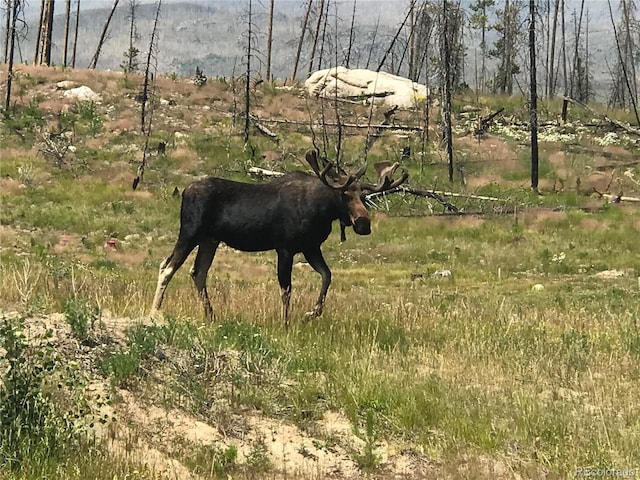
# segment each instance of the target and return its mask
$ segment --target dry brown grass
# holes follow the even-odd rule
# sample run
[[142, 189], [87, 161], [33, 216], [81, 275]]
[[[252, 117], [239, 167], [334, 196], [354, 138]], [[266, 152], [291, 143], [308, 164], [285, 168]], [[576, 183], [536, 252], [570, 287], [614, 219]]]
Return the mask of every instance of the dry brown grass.
[[489, 169], [494, 169], [499, 172], [512, 172], [520, 169], [517, 152], [504, 140], [493, 136], [489, 136], [481, 142], [468, 136], [456, 139], [455, 144], [456, 149], [464, 150], [468, 152], [468, 159], [470, 162], [477, 161], [487, 162]]
[[18, 193], [26, 187], [19, 180], [11, 178], [0, 178], [0, 189], [8, 193], [14, 194]]

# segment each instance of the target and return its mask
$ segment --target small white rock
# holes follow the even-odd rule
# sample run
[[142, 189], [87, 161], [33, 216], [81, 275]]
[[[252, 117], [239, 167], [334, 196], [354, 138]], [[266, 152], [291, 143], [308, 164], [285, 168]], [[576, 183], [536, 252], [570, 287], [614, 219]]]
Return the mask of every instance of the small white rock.
[[544, 286], [541, 284], [536, 284], [532, 286], [532, 290], [535, 291], [540, 291], [544, 290]]
[[77, 84], [73, 81], [69, 80], [65, 80], [56, 83], [56, 89], [61, 90], [66, 90], [74, 88]]

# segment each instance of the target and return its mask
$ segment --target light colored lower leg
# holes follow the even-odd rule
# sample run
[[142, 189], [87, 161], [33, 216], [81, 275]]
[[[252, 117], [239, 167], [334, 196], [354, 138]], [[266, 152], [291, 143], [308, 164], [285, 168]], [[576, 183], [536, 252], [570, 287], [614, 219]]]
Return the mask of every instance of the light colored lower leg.
[[167, 266], [167, 262], [165, 261], [161, 264], [160, 268], [156, 291], [155, 294], [153, 304], [153, 310], [159, 310], [163, 301], [164, 295], [168, 284], [174, 274], [174, 270], [171, 266]]

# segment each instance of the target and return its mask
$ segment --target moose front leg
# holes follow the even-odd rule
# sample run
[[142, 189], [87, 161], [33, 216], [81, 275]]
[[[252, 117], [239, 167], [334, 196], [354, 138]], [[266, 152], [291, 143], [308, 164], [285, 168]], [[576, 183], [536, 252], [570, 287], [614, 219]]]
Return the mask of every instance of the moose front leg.
[[320, 273], [322, 280], [321, 290], [315, 306], [313, 310], [304, 315], [308, 317], [317, 317], [322, 314], [325, 300], [331, 281], [331, 272], [323, 257], [320, 247], [319, 247], [303, 252], [304, 257], [316, 272]]
[[293, 262], [293, 254], [286, 250], [277, 250], [278, 257], [277, 270], [279, 283], [281, 288], [282, 308], [282, 317], [285, 324], [285, 328], [288, 328], [289, 324], [288, 315], [289, 317], [289, 309], [291, 293], [291, 282]]

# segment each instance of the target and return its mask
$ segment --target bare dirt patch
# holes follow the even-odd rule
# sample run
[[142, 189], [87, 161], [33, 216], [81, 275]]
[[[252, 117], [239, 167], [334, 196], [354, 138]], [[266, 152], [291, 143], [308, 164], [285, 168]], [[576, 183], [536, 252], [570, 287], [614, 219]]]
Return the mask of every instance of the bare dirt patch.
[[7, 193], [14, 194], [19, 193], [26, 188], [21, 182], [16, 179], [10, 178], [8, 177], [0, 179], [0, 190]]
[[[52, 332], [51, 339], [59, 352], [69, 361], [84, 366], [87, 383], [85, 392], [90, 401], [103, 400], [94, 407], [93, 418], [106, 418], [106, 423], [95, 422], [93, 430], [114, 455], [136, 461], [162, 477], [182, 480], [201, 478], [189, 468], [183, 457], [201, 448], [226, 448], [232, 445], [237, 448], [237, 463], [240, 469], [254, 453], [257, 445], [263, 445], [271, 466], [266, 476], [270, 478], [360, 479], [364, 476], [353, 456], [362, 451], [365, 442], [355, 434], [350, 421], [341, 412], [327, 411], [324, 416], [305, 429], [283, 418], [271, 418], [258, 411], [231, 411], [220, 426], [209, 418], [205, 419], [179, 407], [163, 405], [162, 398], [148, 392], [149, 382], [164, 382], [162, 368], [147, 372], [148, 384], [130, 389], [110, 386], [109, 381], [94, 368], [97, 352], [126, 345], [126, 330], [139, 323], [148, 324], [150, 319], [136, 319], [102, 316], [96, 342], [87, 344], [74, 337], [62, 313], [27, 319], [25, 331], [28, 337], [34, 338], [48, 331]], [[405, 449], [382, 440], [376, 443], [375, 453], [380, 462], [379, 470], [370, 478], [429, 478], [435, 467], [423, 455], [411, 449]], [[232, 423], [243, 426], [232, 431], [223, 427]]]
[[522, 214], [523, 224], [531, 228], [537, 227], [549, 221], [559, 220], [565, 218], [566, 215], [565, 212], [560, 211], [556, 211], [545, 209], [537, 209], [534, 208], [525, 210]]
[[471, 162], [476, 161], [481, 161], [485, 162], [492, 167], [500, 171], [516, 171], [520, 169], [517, 153], [505, 140], [493, 136], [489, 136], [479, 142], [475, 139], [471, 137], [463, 137], [456, 140], [457, 148], [469, 151], [469, 159]]

